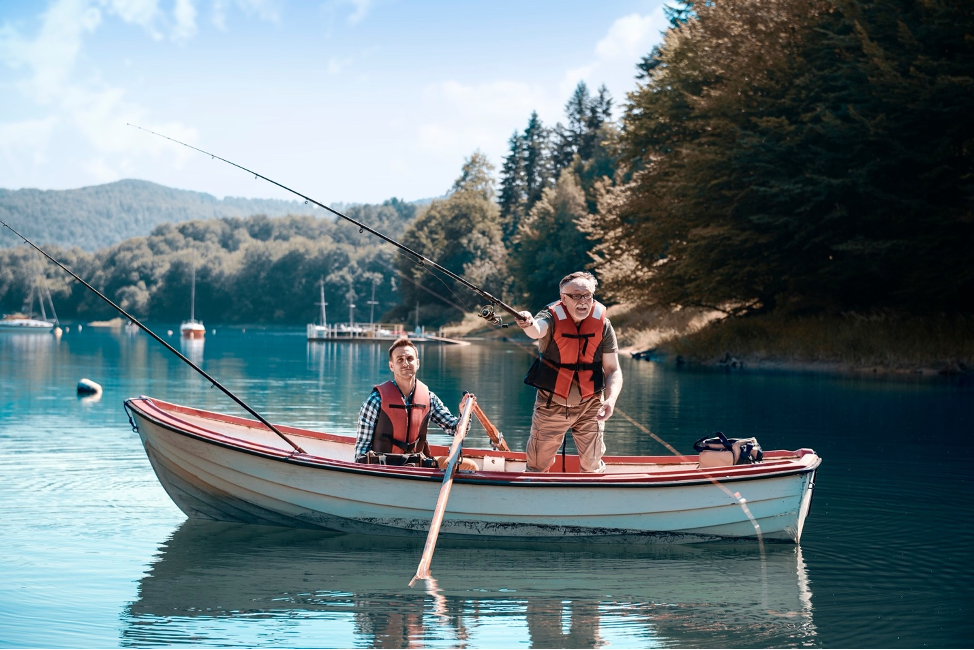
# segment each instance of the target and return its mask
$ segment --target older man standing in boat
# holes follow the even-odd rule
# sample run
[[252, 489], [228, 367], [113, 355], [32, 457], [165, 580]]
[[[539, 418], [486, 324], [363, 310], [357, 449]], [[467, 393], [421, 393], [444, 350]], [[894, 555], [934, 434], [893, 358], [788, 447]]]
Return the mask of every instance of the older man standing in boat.
[[540, 354], [528, 372], [524, 382], [538, 388], [530, 435], [526, 449], [528, 471], [546, 472], [553, 463], [566, 434], [570, 429], [578, 452], [581, 472], [600, 473], [606, 471], [602, 457], [605, 452], [603, 433], [604, 423], [612, 414], [623, 384], [623, 378], [618, 361], [618, 345], [614, 330], [606, 315], [606, 307], [593, 299], [598, 282], [590, 272], [574, 272], [564, 277], [559, 284], [560, 300], [552, 303], [533, 317], [528, 311], [521, 312], [515, 320], [529, 337], [539, 341]]
[[[432, 421], [450, 435], [455, 435], [459, 420], [426, 385], [417, 378], [420, 363], [418, 350], [411, 340], [402, 338], [395, 341], [389, 349], [389, 366], [394, 378], [375, 386], [360, 410], [355, 448], [356, 462], [374, 464], [409, 465], [427, 467], [445, 467], [447, 456], [432, 458], [427, 440], [428, 423]], [[477, 471], [477, 466], [472, 461], [463, 459], [458, 469]]]

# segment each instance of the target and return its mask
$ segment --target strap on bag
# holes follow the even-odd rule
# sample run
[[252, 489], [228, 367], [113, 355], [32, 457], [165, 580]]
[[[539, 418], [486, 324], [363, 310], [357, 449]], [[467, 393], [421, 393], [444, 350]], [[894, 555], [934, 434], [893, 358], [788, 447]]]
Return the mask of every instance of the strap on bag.
[[728, 438], [721, 432], [717, 431], [709, 437], [702, 438], [695, 442], [693, 446], [695, 451], [702, 455], [706, 452], [731, 452], [733, 465], [751, 464], [763, 461], [763, 451], [755, 437], [742, 439]]

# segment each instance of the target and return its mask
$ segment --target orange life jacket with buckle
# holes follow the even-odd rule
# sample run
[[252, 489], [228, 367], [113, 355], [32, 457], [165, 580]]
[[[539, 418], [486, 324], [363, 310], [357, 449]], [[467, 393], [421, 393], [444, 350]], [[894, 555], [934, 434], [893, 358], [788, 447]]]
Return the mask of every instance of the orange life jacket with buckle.
[[402, 454], [423, 452], [426, 448], [426, 439], [429, 419], [431, 414], [429, 388], [417, 379], [410, 404], [405, 403], [401, 392], [393, 380], [389, 380], [375, 387], [380, 392], [381, 406], [373, 435], [372, 450], [378, 453], [387, 453]]
[[525, 378], [525, 383], [567, 399], [573, 382], [577, 378], [582, 400], [586, 400], [603, 390], [605, 386], [601, 347], [606, 316], [606, 308], [596, 300], [590, 315], [577, 325], [570, 315], [566, 306], [559, 300], [548, 306], [553, 319], [553, 329], [551, 341], [531, 366]]

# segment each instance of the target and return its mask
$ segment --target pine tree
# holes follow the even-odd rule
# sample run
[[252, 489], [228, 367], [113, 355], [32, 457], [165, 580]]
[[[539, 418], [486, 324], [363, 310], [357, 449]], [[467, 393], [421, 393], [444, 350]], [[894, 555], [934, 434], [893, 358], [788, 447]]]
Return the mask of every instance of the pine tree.
[[526, 211], [527, 194], [526, 183], [524, 144], [520, 134], [516, 130], [509, 140], [509, 153], [504, 159], [500, 174], [501, 178], [501, 188], [499, 198], [500, 215], [503, 233], [503, 240], [506, 246], [510, 245], [517, 231], [518, 226]]
[[[670, 28], [677, 28], [686, 23], [695, 16], [694, 9], [694, 0], [678, 0], [676, 5], [664, 5], [663, 11], [670, 23]], [[637, 80], [649, 79], [652, 72], [656, 67], [662, 64], [661, 51], [660, 46], [657, 45], [635, 65], [638, 71], [636, 76]]]
[[551, 186], [553, 182], [553, 176], [549, 152], [549, 134], [535, 111], [533, 111], [523, 135], [525, 191], [526, 198], [525, 207], [528, 211], [540, 199], [544, 189]]
[[519, 293], [528, 304], [538, 307], [549, 302], [557, 290], [559, 281], [568, 273], [586, 268], [590, 265], [591, 259], [588, 255], [591, 245], [578, 225], [588, 217], [585, 195], [576, 176], [569, 168], [562, 171], [555, 187], [546, 189], [541, 199], [534, 205], [526, 219], [521, 224], [510, 261]]

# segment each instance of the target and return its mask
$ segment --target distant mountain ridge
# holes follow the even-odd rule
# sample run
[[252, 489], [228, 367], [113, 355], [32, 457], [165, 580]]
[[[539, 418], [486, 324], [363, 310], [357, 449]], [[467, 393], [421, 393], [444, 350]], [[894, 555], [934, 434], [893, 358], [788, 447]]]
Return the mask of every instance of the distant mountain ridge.
[[[127, 179], [107, 184], [68, 190], [0, 189], [0, 218], [38, 244], [57, 245], [65, 247], [77, 246], [87, 251], [93, 251], [131, 237], [148, 235], [158, 224], [225, 217], [243, 217], [259, 214], [275, 217], [291, 214], [325, 216], [324, 210], [314, 209], [300, 201], [227, 197], [221, 200], [209, 194], [172, 188], [143, 180]], [[7, 229], [0, 227], [0, 249], [23, 243]]]

